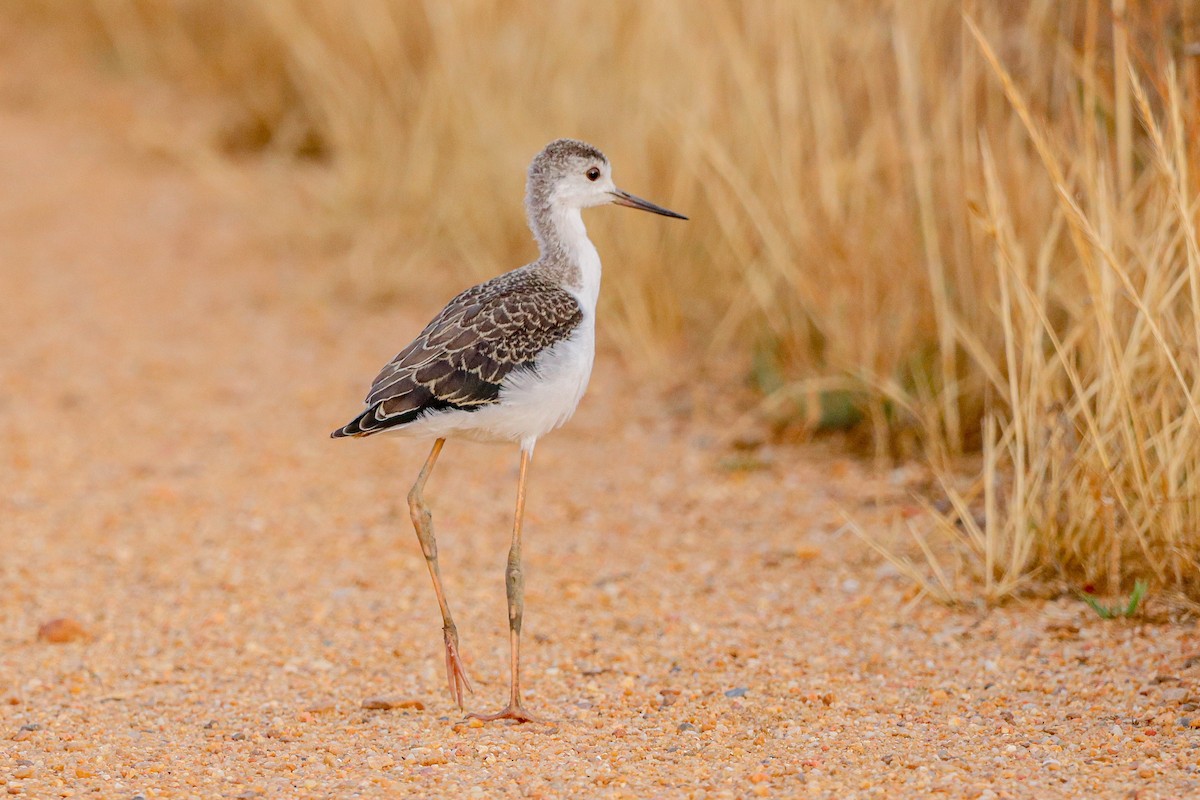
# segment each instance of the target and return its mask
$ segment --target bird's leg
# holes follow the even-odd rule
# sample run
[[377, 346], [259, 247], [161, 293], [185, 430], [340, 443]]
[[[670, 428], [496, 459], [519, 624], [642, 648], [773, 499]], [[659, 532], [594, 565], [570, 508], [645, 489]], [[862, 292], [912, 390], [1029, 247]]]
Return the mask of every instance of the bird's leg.
[[525, 501], [525, 490], [530, 454], [528, 450], [522, 448], [518, 484], [518, 491], [513, 533], [506, 569], [506, 588], [510, 633], [510, 697], [508, 705], [501, 711], [489, 715], [471, 714], [467, 716], [486, 721], [510, 719], [520, 722], [538, 722], [542, 721], [526, 711], [521, 703], [520, 682], [520, 638], [523, 614], [523, 596], [524, 582], [521, 564], [521, 531]]
[[439, 438], [435, 442], [429, 455], [416, 481], [408, 495], [410, 513], [432, 580], [444, 623], [443, 627], [447, 678], [451, 696], [461, 710], [463, 706], [463, 691], [473, 691], [465, 672], [458, 650], [458, 635], [443, 590], [437, 556], [437, 546], [432, 527], [431, 513], [425, 505], [422, 497], [423, 489], [444, 444], [445, 439]]

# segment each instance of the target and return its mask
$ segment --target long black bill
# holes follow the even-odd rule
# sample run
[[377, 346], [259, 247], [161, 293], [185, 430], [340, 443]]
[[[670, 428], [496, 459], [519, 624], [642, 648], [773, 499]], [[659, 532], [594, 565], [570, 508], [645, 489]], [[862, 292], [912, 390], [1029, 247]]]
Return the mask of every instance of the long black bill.
[[688, 217], [637, 197], [621, 190], [617, 189], [610, 193], [614, 198], [612, 202], [618, 205], [646, 211], [669, 217], [687, 220]]

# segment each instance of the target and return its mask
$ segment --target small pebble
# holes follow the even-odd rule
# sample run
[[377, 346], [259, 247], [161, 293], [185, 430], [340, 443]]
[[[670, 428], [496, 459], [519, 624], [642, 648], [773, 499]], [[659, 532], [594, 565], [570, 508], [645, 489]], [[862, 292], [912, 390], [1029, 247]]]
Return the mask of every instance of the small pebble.
[[69, 618], [59, 618], [48, 621], [40, 626], [37, 633], [37, 640], [58, 644], [80, 640], [88, 637], [86, 629], [76, 620]]
[[381, 710], [404, 709], [409, 708], [417, 710], [424, 710], [425, 706], [422, 701], [414, 699], [398, 699], [380, 696], [368, 698], [362, 701], [362, 708], [370, 710]]
[[386, 754], [369, 755], [366, 760], [367, 766], [374, 770], [387, 770], [396, 765], [395, 759]]
[[1181, 703], [1189, 698], [1190, 692], [1186, 687], [1172, 687], [1162, 691], [1162, 698], [1165, 703]]

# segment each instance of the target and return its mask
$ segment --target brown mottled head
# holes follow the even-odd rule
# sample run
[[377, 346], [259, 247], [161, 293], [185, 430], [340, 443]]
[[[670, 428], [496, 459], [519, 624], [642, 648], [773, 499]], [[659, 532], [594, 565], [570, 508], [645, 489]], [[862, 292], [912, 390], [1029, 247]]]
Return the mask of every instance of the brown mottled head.
[[567, 166], [582, 160], [588, 160], [607, 164], [607, 159], [599, 149], [583, 141], [566, 138], [561, 138], [547, 144], [534, 160], [534, 167], [541, 165], [546, 166], [558, 165]]
[[573, 210], [612, 203], [686, 220], [684, 216], [629, 194], [617, 188], [613, 181], [611, 166], [605, 155], [592, 145], [574, 139], [559, 139], [550, 143], [534, 158], [528, 173], [526, 203], [531, 227], [543, 248], [553, 237], [549, 224], [554, 211]]
[[593, 146], [578, 140], [562, 138], [549, 143], [534, 159], [529, 169], [526, 198], [529, 209], [545, 209], [554, 202], [579, 208], [611, 202], [599, 189], [606, 183], [611, 184], [611, 166], [603, 153]]

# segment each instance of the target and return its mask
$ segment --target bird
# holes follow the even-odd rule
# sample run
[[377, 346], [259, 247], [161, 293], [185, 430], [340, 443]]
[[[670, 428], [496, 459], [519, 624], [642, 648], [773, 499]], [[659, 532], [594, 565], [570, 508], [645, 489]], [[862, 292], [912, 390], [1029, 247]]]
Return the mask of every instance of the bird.
[[408, 496], [409, 512], [428, 568], [442, 616], [446, 677], [452, 701], [464, 712], [464, 691], [473, 691], [462, 661], [458, 634], [442, 584], [431, 514], [424, 500], [424, 488], [448, 438], [518, 444], [520, 456], [512, 537], [504, 572], [509, 626], [509, 702], [499, 713], [467, 715], [482, 721], [540, 722], [523, 706], [520, 679], [520, 641], [524, 610], [524, 579], [521, 550], [527, 478], [536, 442], [571, 418], [586, 389], [594, 363], [596, 310], [601, 280], [601, 262], [580, 214], [584, 208], [614, 204], [686, 221], [685, 216], [616, 188], [609, 159], [597, 148], [577, 139], [561, 138], [549, 143], [534, 157], [527, 173], [525, 200], [526, 218], [540, 252], [536, 260], [458, 293], [373, 379], [362, 410], [353, 420], [331, 433], [336, 438], [390, 434], [434, 440]]

